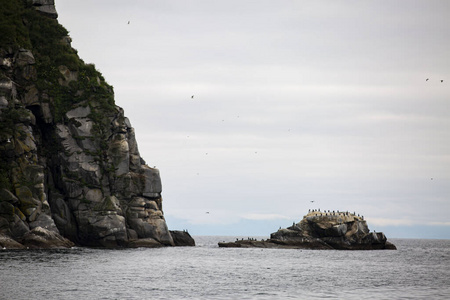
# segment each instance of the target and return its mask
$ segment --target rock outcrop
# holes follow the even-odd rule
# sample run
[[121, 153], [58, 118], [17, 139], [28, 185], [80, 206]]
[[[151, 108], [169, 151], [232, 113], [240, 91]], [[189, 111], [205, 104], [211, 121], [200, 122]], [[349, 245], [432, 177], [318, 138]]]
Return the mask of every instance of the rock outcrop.
[[55, 19], [58, 17], [57, 12], [55, 6], [54, 0], [32, 0], [33, 5], [34, 5], [36, 10], [47, 16]]
[[394, 245], [387, 241], [386, 236], [381, 232], [370, 232], [366, 222], [363, 217], [358, 215], [347, 212], [322, 212], [313, 210], [303, 217], [301, 221], [287, 228], [281, 229], [271, 234], [270, 239], [263, 241], [257, 241], [252, 239], [244, 240], [239, 240], [229, 243], [219, 243], [219, 247], [247, 247], [280, 248], [316, 249], [359, 250], [396, 249]]
[[190, 234], [186, 231], [170, 231], [171, 234], [175, 245], [178, 246], [195, 246], [195, 241]]
[[94, 65], [86, 64], [78, 57], [76, 50], [71, 47], [67, 31], [58, 22], [53, 0], [34, 0], [30, 2], [18, 0], [9, 0], [0, 4], [0, 121], [0, 246], [18, 248], [24, 247], [39, 248], [70, 247], [74, 245], [102, 247], [171, 246], [176, 244], [166, 224], [162, 208], [162, 188], [159, 170], [148, 166], [140, 156], [133, 127], [121, 108], [115, 105], [113, 89], [96, 69]]

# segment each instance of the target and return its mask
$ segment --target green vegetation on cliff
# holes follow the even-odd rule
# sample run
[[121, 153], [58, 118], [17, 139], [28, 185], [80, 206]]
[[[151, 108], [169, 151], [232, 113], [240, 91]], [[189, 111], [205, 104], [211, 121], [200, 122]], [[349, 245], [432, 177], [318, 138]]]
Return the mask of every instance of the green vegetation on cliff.
[[[94, 96], [103, 110], [110, 110], [114, 108], [113, 92], [112, 87], [107, 84], [101, 74], [95, 69], [94, 65], [84, 63], [77, 55], [77, 51], [70, 46], [70, 38], [68, 38], [68, 31], [54, 19], [47, 17], [36, 11], [30, 1], [20, 0], [0, 0], [0, 49], [26, 49], [31, 50], [35, 58], [37, 75], [35, 84], [40, 92], [46, 94], [51, 101], [55, 121], [62, 122], [65, 114], [76, 103], [87, 100]], [[65, 84], [60, 84], [60, 80], [64, 78], [60, 70], [60, 66], [65, 66], [69, 71], [78, 74], [78, 79]]]
[[[68, 31], [55, 20], [36, 10], [31, 0], [0, 0], [0, 56], [9, 57], [13, 63], [12, 67], [0, 65], [0, 79], [14, 82], [17, 93], [14, 97], [23, 102], [32, 86], [38, 91], [36, 101], [43, 103], [48, 103], [53, 122], [47, 126], [54, 126], [58, 123], [67, 124], [67, 120], [65, 114], [77, 105], [90, 106], [92, 110], [91, 118], [95, 125], [94, 129], [95, 137], [104, 145], [107, 138], [102, 127], [109, 125], [108, 116], [115, 113], [114, 95], [112, 87], [106, 83], [102, 75], [95, 68], [94, 64], [86, 64], [79, 58], [76, 50], [71, 47]], [[16, 125], [24, 118], [25, 106], [19, 106], [10, 100], [8, 106], [2, 110], [0, 120], [0, 142], [15, 138], [21, 135]], [[3, 154], [0, 163], [0, 187], [11, 189], [11, 160]], [[46, 145], [51, 147], [38, 147], [39, 154], [50, 159], [60, 150], [53, 134], [46, 133]], [[30, 50], [34, 61], [30, 64], [18, 64], [18, 53]], [[104, 160], [104, 155], [98, 153], [98, 160]]]
[[26, 48], [30, 48], [31, 44], [29, 40], [28, 30], [24, 24], [22, 17], [24, 13], [31, 5], [29, 1], [5, 0], [0, 0], [0, 47]]

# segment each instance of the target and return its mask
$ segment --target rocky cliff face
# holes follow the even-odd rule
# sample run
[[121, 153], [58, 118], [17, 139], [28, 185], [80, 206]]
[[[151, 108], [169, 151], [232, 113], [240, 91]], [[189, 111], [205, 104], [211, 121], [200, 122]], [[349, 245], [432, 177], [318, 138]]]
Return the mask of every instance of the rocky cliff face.
[[276, 248], [324, 249], [349, 250], [365, 250], [388, 249], [397, 249], [394, 245], [387, 241], [386, 236], [381, 232], [370, 232], [366, 222], [361, 216], [347, 212], [321, 212], [319, 210], [315, 210], [308, 212], [299, 223], [294, 223], [291, 227], [281, 229], [271, 234], [270, 238], [265, 241], [245, 240], [238, 241], [231, 243], [219, 243], [219, 247], [253, 247]]
[[0, 0], [0, 246], [14, 247], [33, 246], [33, 241], [39, 238], [50, 241], [47, 245], [56, 247], [72, 245], [70, 241], [79, 245], [107, 247], [127, 246], [138, 241], [139, 246], [175, 245], [165, 221], [162, 209], [161, 182], [159, 171], [146, 165], [139, 153], [134, 130], [121, 108], [115, 105], [113, 89], [93, 66], [83, 62], [72, 47], [67, 32], [58, 22], [53, 0]]

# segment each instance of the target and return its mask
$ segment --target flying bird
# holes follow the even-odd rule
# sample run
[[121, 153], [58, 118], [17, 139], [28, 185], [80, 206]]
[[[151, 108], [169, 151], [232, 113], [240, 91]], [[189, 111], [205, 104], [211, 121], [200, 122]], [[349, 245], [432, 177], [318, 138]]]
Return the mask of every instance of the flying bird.
[[194, 95], [192, 95], [191, 98], [192, 100], [194, 97]]
[[314, 200], [309, 201], [312, 203], [314, 203]]
[[130, 21], [128, 21], [128, 24], [130, 24]]
[[443, 81], [444, 80], [441, 80], [441, 84]]
[[430, 79], [428, 78], [425, 80], [428, 81]]

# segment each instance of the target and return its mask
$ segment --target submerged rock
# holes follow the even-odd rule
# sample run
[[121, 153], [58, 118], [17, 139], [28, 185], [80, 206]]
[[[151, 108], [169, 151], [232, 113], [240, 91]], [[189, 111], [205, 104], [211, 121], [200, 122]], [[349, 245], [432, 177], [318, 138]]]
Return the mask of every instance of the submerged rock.
[[356, 250], [368, 250], [389, 249], [394, 250], [397, 248], [392, 243], [388, 242], [386, 236], [381, 232], [370, 232], [366, 222], [363, 217], [357, 216], [348, 212], [327, 212], [313, 211], [305, 215], [301, 221], [287, 228], [281, 229], [271, 234], [270, 239], [263, 241], [258, 241], [250, 239], [246, 240], [238, 240], [235, 242], [224, 243], [219, 243], [219, 247], [247, 247], [280, 248], [317, 249]]

